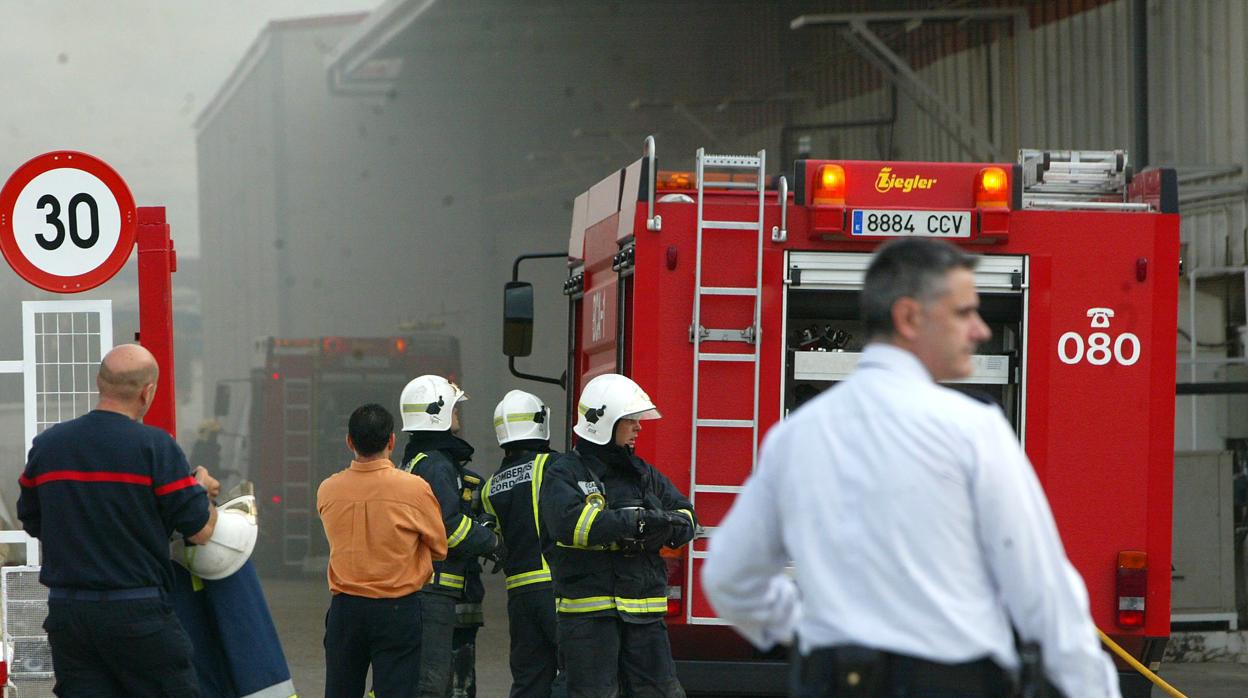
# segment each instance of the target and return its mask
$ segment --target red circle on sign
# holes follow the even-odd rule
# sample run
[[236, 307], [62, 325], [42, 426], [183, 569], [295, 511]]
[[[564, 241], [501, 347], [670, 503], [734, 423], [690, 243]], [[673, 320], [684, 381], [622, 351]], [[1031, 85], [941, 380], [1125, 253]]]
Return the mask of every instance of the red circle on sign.
[[[74, 151], [54, 151], [33, 158], [17, 169], [9, 178], [0, 192], [0, 251], [16, 273], [28, 282], [44, 290], [61, 293], [75, 293], [95, 288], [110, 279], [125, 265], [135, 244], [137, 224], [136, 209], [131, 192], [119, 174], [103, 161], [88, 154]], [[120, 216], [119, 238], [115, 246], [102, 263], [83, 273], [71, 276], [57, 275], [42, 269], [30, 260], [19, 247], [13, 225], [14, 213], [19, 195], [39, 175], [57, 169], [75, 169], [83, 171], [99, 179], [115, 199]]]

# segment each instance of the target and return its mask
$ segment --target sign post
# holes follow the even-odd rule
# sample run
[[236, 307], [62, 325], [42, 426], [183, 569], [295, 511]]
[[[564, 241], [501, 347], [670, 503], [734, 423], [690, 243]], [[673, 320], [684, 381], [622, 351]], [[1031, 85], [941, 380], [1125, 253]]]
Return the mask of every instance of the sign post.
[[176, 271], [176, 258], [164, 207], [140, 207], [138, 211], [138, 279], [140, 323], [139, 342], [156, 357], [160, 372], [154, 401], [144, 419], [145, 424], [162, 428], [176, 438], [176, 391], [173, 337], [171, 274]]
[[55, 293], [76, 293], [95, 288], [110, 279], [125, 265], [138, 240], [139, 251], [140, 341], [154, 355], [161, 370], [155, 400], [144, 421], [176, 436], [171, 276], [177, 267], [163, 206], [137, 209], [130, 191], [118, 173], [100, 159], [77, 151], [55, 151], [35, 157], [17, 169], [0, 190], [0, 252], [17, 274], [34, 286]]

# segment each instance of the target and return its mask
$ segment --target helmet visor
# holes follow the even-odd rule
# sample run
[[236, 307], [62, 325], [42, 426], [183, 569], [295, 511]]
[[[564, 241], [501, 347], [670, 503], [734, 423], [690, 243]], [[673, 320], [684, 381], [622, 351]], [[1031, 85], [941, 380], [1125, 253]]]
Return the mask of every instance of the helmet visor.
[[658, 419], [663, 417], [657, 408], [652, 408], [643, 411], [622, 415], [619, 419], [643, 420]]

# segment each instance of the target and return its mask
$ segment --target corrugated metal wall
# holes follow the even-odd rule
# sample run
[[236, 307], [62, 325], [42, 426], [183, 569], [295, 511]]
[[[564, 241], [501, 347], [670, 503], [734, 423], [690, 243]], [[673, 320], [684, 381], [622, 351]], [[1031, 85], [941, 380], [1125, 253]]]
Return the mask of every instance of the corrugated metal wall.
[[1132, 85], [1131, 1], [1120, 0], [1034, 28], [1024, 40], [1024, 60], [1019, 82], [1022, 94], [1019, 147], [1097, 149], [1130, 148], [1133, 142], [1134, 95]]
[[[1032, 4], [1031, 30], [1021, 37], [1014, 37], [1009, 19], [932, 23], [929, 31], [906, 32], [897, 25], [872, 24], [872, 30], [915, 69], [918, 76], [953, 109], [999, 147], [1005, 161], [1020, 147], [1100, 149], [1131, 146], [1133, 114], [1131, 16], [1131, 0], [1118, 0], [1069, 15], [1068, 3], [1045, 2]], [[902, 93], [891, 156], [896, 159], [945, 161], [975, 159], [983, 156], [967, 151], [938, 122]], [[842, 43], [827, 49], [841, 58], [857, 85], [847, 90], [864, 94], [821, 106], [802, 118], [817, 121], [860, 119], [885, 113], [888, 88], [878, 71]], [[832, 154], [837, 157], [881, 157], [874, 142], [847, 134], [836, 140], [845, 149]], [[841, 36], [839, 29], [813, 27], [797, 31], [822, 32], [833, 38]]]
[[1244, 47], [1248, 34], [1248, 4], [1239, 0], [1200, 0], [1178, 3], [1161, 0], [1152, 0], [1149, 4], [1150, 38], [1150, 139], [1155, 161], [1191, 165], [1248, 162], [1248, 50]]
[[[928, 23], [907, 33], [900, 24], [871, 24], [872, 30], [915, 68], [918, 75], [952, 107], [1000, 145], [1008, 160], [1018, 147], [1098, 149], [1134, 146], [1133, 0], [1066, 2], [1050, 0], [1026, 4], [1031, 30], [1015, 38], [1007, 20]], [[1244, 0], [1147, 1], [1149, 162], [1188, 166], [1248, 162], [1248, 156], [1248, 6]], [[813, 123], [867, 118], [887, 114], [887, 82], [845, 43], [840, 29], [824, 26], [789, 31], [785, 44], [792, 91], [814, 96], [790, 117], [789, 123]], [[902, 96], [893, 156], [900, 159], [965, 160], [969, 156], [935, 121]], [[827, 154], [839, 157], [880, 156], [874, 135], [846, 132], [830, 140], [845, 150]], [[748, 135], [755, 144], [761, 136], [775, 147], [781, 130], [774, 120]], [[809, 4], [791, 3], [784, 20], [819, 9]]]
[[1196, 269], [1207, 269], [1213, 267], [1240, 266], [1248, 264], [1245, 247], [1246, 203], [1242, 195], [1237, 197], [1227, 197], [1209, 200], [1182, 207], [1181, 241], [1184, 263]]
[[[1030, 31], [1015, 37], [1008, 20], [928, 23], [908, 31], [900, 24], [872, 24], [870, 29], [914, 68], [917, 75], [952, 108], [998, 146], [1004, 160], [1012, 160], [1018, 148], [1133, 149], [1136, 143], [1135, 44], [1132, 16], [1139, 4], [1130, 0], [1098, 3], [1050, 1], [1027, 4]], [[1248, 4], [1242, 0], [1149, 1], [1144, 4], [1147, 21], [1148, 153], [1133, 153], [1134, 160], [1179, 167], [1188, 178], [1206, 168], [1248, 164]], [[820, 74], [801, 73], [790, 79], [828, 102], [797, 114], [789, 123], [834, 124], [893, 115], [891, 84], [846, 44], [843, 26], [797, 29], [788, 60], [819, 67]], [[895, 123], [885, 126], [830, 128], [807, 132], [816, 157], [950, 161], [982, 158], [962, 145], [934, 118], [902, 92], [896, 103]], [[1183, 232], [1187, 263], [1195, 268], [1248, 264], [1243, 192], [1185, 206]], [[777, 152], [793, 152], [793, 135], [774, 125], [740, 140], [741, 150], [754, 150], [760, 141]], [[1231, 174], [1202, 181], [1201, 186], [1243, 182], [1242, 176]], [[795, 51], [817, 52], [805, 61]]]
[[[1232, 371], [1215, 357], [1234, 353], [1238, 338], [1233, 328], [1248, 323], [1242, 301], [1244, 277], [1240, 272], [1208, 274], [1209, 270], [1248, 265], [1248, 209], [1242, 172], [1228, 171], [1228, 166], [1248, 167], [1248, 3], [1243, 0], [1115, 0], [1041, 0], [1025, 4], [1004, 0], [975, 6], [1025, 7], [1030, 30], [1016, 37], [1008, 21], [927, 22], [920, 26], [882, 23], [869, 25], [884, 43], [912, 66], [920, 79], [999, 148], [1005, 161], [1012, 161], [1017, 148], [1138, 150], [1136, 129], [1138, 104], [1134, 79], [1137, 51], [1133, 21], [1142, 6], [1146, 19], [1147, 153], [1133, 152], [1136, 164], [1175, 166], [1180, 171], [1183, 218], [1181, 228], [1185, 269], [1206, 271], [1197, 282], [1196, 308], [1181, 311], [1180, 326], [1190, 329], [1195, 316], [1202, 342], [1224, 348], [1201, 356], [1219, 363], [1202, 365], [1197, 380], [1226, 380]], [[861, 120], [892, 114], [890, 86], [877, 69], [847, 47], [843, 29], [812, 27], [794, 31], [787, 58], [791, 64], [820, 65], [820, 74], [800, 73], [790, 81], [819, 95], [813, 108], [793, 114], [789, 124]], [[891, 125], [828, 129], [809, 133], [815, 157], [945, 161], [979, 159], [902, 91]], [[1244, 418], [1228, 416], [1229, 397], [1179, 400], [1178, 443], [1181, 448], [1223, 448], [1225, 439], [1248, 432]], [[774, 124], [741, 141], [741, 151], [756, 150], [760, 142], [784, 152], [793, 136]], [[862, 6], [861, 11], [920, 7], [904, 3], [888, 7]], [[1178, 338], [1181, 354], [1186, 352], [1188, 339]], [[1191, 373], [1185, 364], [1179, 376], [1186, 381]], [[955, 8], [959, 2], [927, 7]]]

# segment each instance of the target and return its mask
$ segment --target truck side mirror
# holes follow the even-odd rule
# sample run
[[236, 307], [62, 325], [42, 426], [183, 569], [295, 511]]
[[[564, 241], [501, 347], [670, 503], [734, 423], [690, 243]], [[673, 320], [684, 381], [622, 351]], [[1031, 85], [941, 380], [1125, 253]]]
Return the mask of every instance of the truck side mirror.
[[222, 383], [217, 383], [215, 391], [213, 413], [214, 417], [225, 417], [229, 414], [230, 390], [228, 384]]
[[518, 281], [506, 282], [504, 289], [504, 300], [503, 353], [510, 357], [525, 357], [531, 354], [534, 315], [533, 308], [533, 288], [531, 283]]

